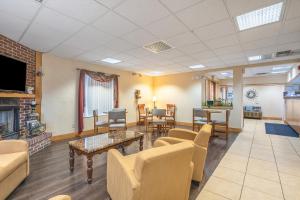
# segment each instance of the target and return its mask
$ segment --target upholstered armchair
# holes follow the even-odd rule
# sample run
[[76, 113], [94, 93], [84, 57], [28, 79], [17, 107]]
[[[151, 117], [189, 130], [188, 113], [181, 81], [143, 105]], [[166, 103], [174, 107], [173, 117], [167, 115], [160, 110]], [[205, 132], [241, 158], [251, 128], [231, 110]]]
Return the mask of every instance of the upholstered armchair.
[[0, 199], [4, 199], [23, 181], [29, 174], [29, 158], [28, 145], [26, 141], [20, 140], [2, 140], [0, 143]]
[[163, 146], [146, 150], [132, 155], [124, 156], [118, 151], [114, 149], [108, 151], [107, 164], [107, 190], [112, 200], [164, 200], [168, 199], [177, 200], [187, 200], [189, 196], [189, 193], [193, 168], [192, 158], [193, 154], [193, 146], [191, 142], [179, 143], [181, 144]]
[[58, 195], [56, 196], [49, 199], [50, 200], [71, 200], [71, 197], [67, 195]]
[[211, 125], [205, 124], [207, 125], [203, 125], [199, 132], [196, 132], [184, 129], [174, 128], [176, 129], [171, 129], [168, 133], [168, 137], [162, 137], [156, 140], [154, 144], [155, 147], [164, 146], [170, 144], [177, 144], [179, 143], [188, 141], [193, 144], [194, 148], [193, 160], [194, 166], [193, 176], [192, 179], [199, 182], [202, 180], [203, 176], [208, 145], [212, 130], [212, 125]]

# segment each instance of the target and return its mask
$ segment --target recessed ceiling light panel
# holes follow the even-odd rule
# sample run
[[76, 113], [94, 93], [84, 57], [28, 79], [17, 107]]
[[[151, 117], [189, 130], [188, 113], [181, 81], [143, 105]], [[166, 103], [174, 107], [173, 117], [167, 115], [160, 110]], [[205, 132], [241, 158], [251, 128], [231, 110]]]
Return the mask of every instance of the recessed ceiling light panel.
[[189, 68], [194, 69], [200, 69], [206, 67], [204, 65], [198, 64], [199, 65], [195, 65], [189, 66]]
[[252, 56], [248, 57], [248, 61], [255, 61], [263, 59], [262, 58], [262, 56], [260, 55], [255, 55], [257, 56]]
[[116, 64], [122, 62], [122, 61], [117, 59], [111, 58], [104, 58], [106, 59], [102, 59], [101, 61], [106, 62], [112, 64]]
[[159, 42], [155, 42], [151, 44], [149, 44], [144, 46], [145, 49], [157, 54], [158, 53], [165, 51], [166, 51], [173, 48], [174, 47], [172, 47], [165, 42], [163, 41], [157, 41]]
[[255, 10], [241, 15], [236, 17], [236, 20], [240, 31], [241, 31], [252, 28], [272, 23], [277, 22], [280, 20], [282, 14], [283, 2], [279, 2], [281, 3], [274, 4], [270, 6]]

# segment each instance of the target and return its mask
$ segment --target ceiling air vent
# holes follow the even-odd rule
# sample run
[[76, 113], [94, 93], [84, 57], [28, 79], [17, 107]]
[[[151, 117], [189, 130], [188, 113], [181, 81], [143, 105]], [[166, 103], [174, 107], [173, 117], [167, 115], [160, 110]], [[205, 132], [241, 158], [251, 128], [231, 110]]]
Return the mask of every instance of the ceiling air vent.
[[274, 54], [274, 57], [282, 57], [289, 56], [293, 54], [293, 51], [291, 50], [288, 50], [286, 51], [275, 52]]
[[144, 48], [152, 52], [157, 54], [158, 53], [165, 51], [166, 51], [173, 48], [174, 47], [172, 47], [166, 43], [162, 41], [157, 41], [159, 42], [155, 42], [151, 44], [145, 45]]

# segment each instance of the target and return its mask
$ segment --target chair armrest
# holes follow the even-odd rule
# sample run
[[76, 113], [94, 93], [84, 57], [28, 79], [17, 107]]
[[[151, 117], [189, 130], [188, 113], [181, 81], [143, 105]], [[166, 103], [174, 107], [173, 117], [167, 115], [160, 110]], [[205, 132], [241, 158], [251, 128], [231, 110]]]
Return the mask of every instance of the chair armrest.
[[28, 150], [28, 143], [26, 141], [22, 140], [4, 140], [0, 141], [0, 154], [12, 153], [21, 152], [27, 152]]
[[158, 147], [170, 145], [171, 144], [163, 140], [162, 141], [160, 137], [159, 139], [158, 139], [154, 142], [153, 147]]
[[54, 197], [53, 197], [48, 200], [71, 200], [71, 197], [67, 195], [59, 195]]
[[114, 149], [108, 151], [107, 160], [107, 189], [112, 199], [136, 199], [137, 191], [139, 188], [139, 183], [134, 174], [133, 170], [129, 168], [126, 164], [124, 156], [118, 151]]
[[184, 129], [176, 128], [175, 129], [171, 129], [168, 133], [169, 138], [170, 137], [173, 137], [183, 139], [190, 140], [194, 140], [198, 133], [193, 131]]

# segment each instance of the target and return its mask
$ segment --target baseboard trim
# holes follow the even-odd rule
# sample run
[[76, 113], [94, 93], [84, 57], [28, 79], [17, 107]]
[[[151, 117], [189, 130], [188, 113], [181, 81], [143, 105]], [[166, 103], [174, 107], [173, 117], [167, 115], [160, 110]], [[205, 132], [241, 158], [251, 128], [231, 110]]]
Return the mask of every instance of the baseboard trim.
[[270, 116], [272, 117], [262, 117], [263, 120], [278, 120], [282, 121], [282, 118], [280, 117], [274, 117]]
[[[79, 132], [68, 133], [64, 134], [56, 135], [52, 136], [51, 139], [52, 142], [57, 142], [72, 139], [83, 137], [90, 136], [94, 135], [94, 129], [90, 129], [92, 130], [86, 130], [82, 132], [79, 135]], [[128, 124], [127, 122], [127, 127], [132, 127], [136, 125], [136, 122], [129, 122]], [[107, 129], [103, 128], [98, 128], [99, 132], [103, 132], [103, 133], [107, 132]]]

